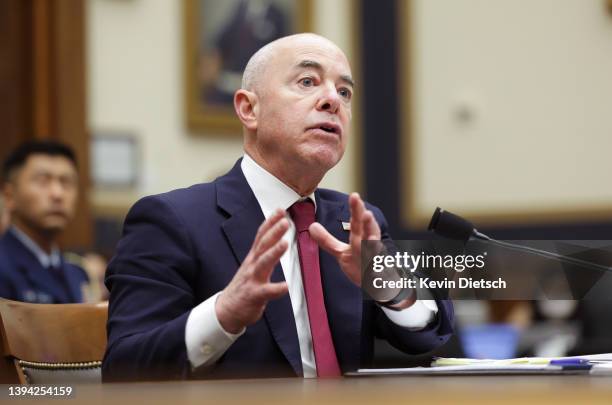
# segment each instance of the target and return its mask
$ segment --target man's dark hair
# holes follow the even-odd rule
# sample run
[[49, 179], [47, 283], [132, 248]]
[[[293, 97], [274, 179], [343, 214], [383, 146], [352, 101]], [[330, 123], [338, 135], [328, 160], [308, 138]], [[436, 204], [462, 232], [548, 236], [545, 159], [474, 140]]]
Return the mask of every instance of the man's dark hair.
[[8, 181], [13, 172], [22, 167], [30, 156], [40, 154], [50, 156], [59, 156], [64, 157], [71, 161], [74, 164], [75, 168], [78, 166], [76, 156], [72, 148], [60, 142], [49, 140], [38, 140], [34, 141], [27, 141], [21, 144], [5, 159], [2, 172], [4, 181]]

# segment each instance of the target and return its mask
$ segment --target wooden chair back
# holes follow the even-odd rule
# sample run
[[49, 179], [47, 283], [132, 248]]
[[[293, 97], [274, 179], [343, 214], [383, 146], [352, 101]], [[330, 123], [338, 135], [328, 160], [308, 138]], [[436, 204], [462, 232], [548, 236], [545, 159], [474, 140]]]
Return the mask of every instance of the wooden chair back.
[[0, 383], [25, 383], [30, 382], [24, 372], [24, 367], [41, 367], [47, 370], [71, 369], [86, 368], [90, 366], [99, 366], [104, 354], [106, 343], [107, 302], [96, 304], [33, 304], [0, 299], [0, 346], [2, 357], [0, 368]]

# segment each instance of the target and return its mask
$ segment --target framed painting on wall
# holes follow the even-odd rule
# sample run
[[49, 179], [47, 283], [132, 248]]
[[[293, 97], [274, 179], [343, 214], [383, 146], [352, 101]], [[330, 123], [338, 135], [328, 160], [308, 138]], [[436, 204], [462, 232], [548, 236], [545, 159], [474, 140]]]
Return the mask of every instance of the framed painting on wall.
[[233, 93], [240, 87], [242, 74], [247, 62], [254, 52], [267, 43], [277, 38], [294, 33], [311, 30], [312, 0], [184, 0], [184, 55], [185, 75], [184, 86], [186, 121], [191, 132], [201, 134], [234, 133], [239, 134], [241, 126], [233, 110]]

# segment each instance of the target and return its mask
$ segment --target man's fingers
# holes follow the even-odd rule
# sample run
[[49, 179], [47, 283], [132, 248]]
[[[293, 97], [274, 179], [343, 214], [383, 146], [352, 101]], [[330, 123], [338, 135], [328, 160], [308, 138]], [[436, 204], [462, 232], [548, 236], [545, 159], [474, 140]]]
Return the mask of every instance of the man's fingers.
[[349, 205], [351, 217], [351, 226], [350, 235], [351, 241], [355, 237], [361, 239], [362, 229], [362, 220], [363, 213], [365, 208], [359, 194], [355, 193], [351, 193], [349, 197]]
[[266, 230], [261, 236], [259, 240], [252, 248], [256, 256], [257, 257], [261, 255], [278, 242], [289, 228], [289, 221], [283, 217], [277, 221], [274, 225]]
[[279, 298], [286, 294], [288, 292], [288, 288], [287, 284], [284, 280], [283, 282], [279, 282], [269, 283], [262, 285], [260, 290], [262, 297], [265, 301], [272, 300]]
[[275, 266], [279, 261], [284, 252], [287, 250], [288, 246], [287, 241], [281, 240], [275, 244], [270, 247], [260, 255], [256, 258], [255, 263], [254, 273], [257, 278], [264, 280], [268, 280]]
[[337, 257], [346, 249], [346, 244], [342, 242], [337, 239], [332, 235], [320, 224], [316, 222], [310, 225], [309, 230], [310, 235], [315, 242], [323, 249], [335, 257]]
[[262, 238], [275, 226], [283, 219], [285, 218], [285, 212], [280, 209], [278, 209], [273, 212], [273, 214], [261, 224], [257, 232], [250, 251], [244, 261], [246, 263], [250, 263], [256, 260], [262, 251], [257, 249], [257, 248], [261, 243]]
[[364, 215], [364, 232], [363, 239], [370, 240], [380, 240], [381, 236], [380, 228], [371, 210], [367, 210]]
[[263, 235], [279, 221], [285, 217], [285, 213], [282, 209], [278, 209], [273, 212], [273, 214], [261, 224], [258, 230], [254, 241], [253, 246], [257, 245], [261, 239]]

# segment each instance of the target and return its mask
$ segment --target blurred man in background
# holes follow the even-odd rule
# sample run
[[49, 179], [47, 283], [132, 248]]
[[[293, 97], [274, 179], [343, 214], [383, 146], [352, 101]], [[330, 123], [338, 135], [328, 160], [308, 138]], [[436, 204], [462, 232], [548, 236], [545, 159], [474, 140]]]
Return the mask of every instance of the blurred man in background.
[[74, 216], [78, 190], [77, 160], [74, 153], [68, 146], [52, 141], [31, 141], [23, 144], [10, 154], [3, 166], [3, 186], [4, 208], [10, 217], [10, 225], [0, 240], [0, 297], [13, 300], [37, 303], [74, 303], [83, 301], [82, 287], [89, 281], [83, 269], [67, 262], [63, 258], [58, 245], [58, 238]]

